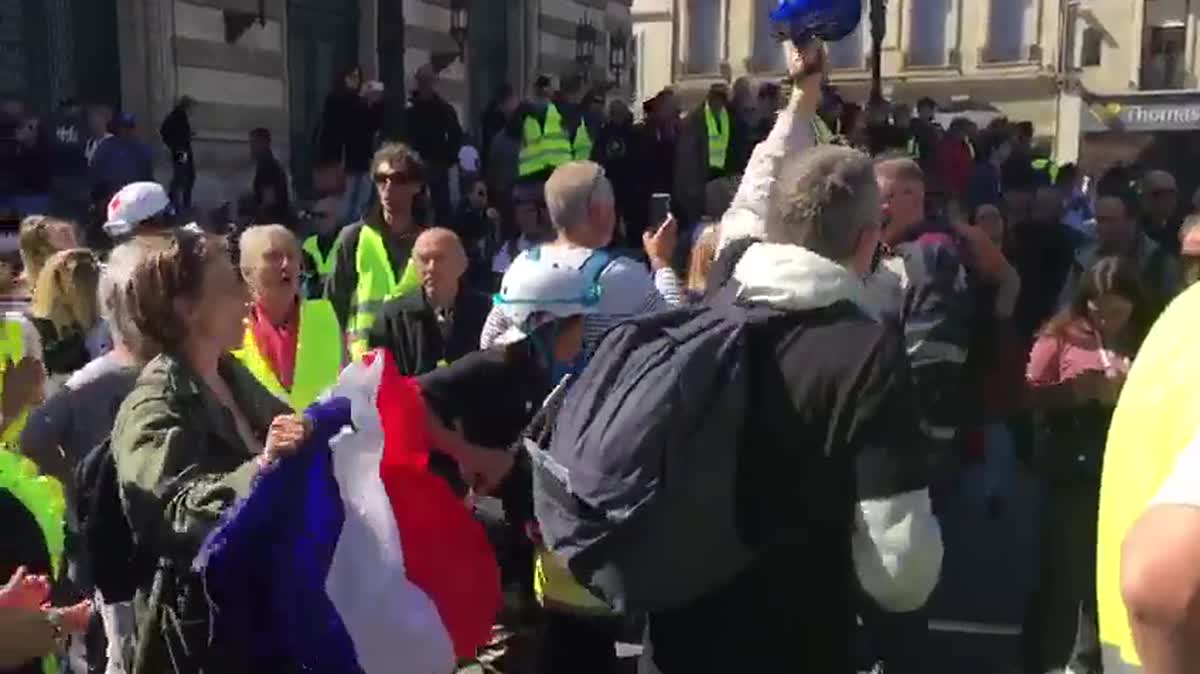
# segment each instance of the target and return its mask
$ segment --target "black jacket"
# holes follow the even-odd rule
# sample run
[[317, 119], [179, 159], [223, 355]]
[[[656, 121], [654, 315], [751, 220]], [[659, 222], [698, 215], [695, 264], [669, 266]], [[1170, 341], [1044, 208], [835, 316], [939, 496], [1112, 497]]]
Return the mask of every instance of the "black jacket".
[[317, 140], [321, 161], [343, 160], [349, 173], [363, 173], [369, 170], [376, 134], [381, 126], [382, 104], [370, 105], [356, 92], [340, 87], [327, 96]]
[[177, 106], [164, 120], [160, 128], [160, 137], [172, 154], [186, 153], [189, 157], [192, 153], [192, 142], [193, 134], [188, 115], [184, 108]]
[[422, 99], [414, 94], [407, 111], [407, 124], [408, 142], [426, 162], [445, 168], [455, 163], [462, 143], [463, 132], [455, 109], [437, 94], [428, 99]]
[[385, 303], [368, 335], [370, 348], [385, 348], [390, 351], [401, 374], [408, 376], [416, 376], [436, 370], [440, 361], [453, 362], [478, 348], [480, 334], [492, 304], [485, 295], [463, 286], [460, 292], [450, 319], [449, 335], [444, 334], [436, 314], [423, 293], [418, 296], [398, 298]]

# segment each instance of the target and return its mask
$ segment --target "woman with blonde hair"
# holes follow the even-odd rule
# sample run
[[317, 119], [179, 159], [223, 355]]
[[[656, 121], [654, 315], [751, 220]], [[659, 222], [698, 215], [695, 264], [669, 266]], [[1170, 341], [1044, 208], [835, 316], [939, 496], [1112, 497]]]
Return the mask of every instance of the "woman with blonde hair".
[[29, 313], [41, 339], [43, 361], [49, 375], [68, 375], [85, 366], [92, 357], [88, 347], [89, 339], [95, 344], [94, 349], [100, 351], [104, 350], [98, 343], [103, 340], [96, 333], [100, 318], [97, 293], [100, 275], [99, 261], [89, 249], [75, 248], [56, 253], [50, 257], [41, 271], [35, 286]]
[[686, 294], [690, 302], [699, 302], [704, 296], [707, 286], [709, 274], [716, 257], [719, 238], [719, 227], [717, 223], [707, 223], [701, 222], [702, 228], [696, 238], [690, 254], [687, 278]]
[[31, 293], [36, 284], [43, 268], [55, 253], [79, 246], [74, 226], [69, 222], [42, 215], [33, 215], [25, 218], [21, 223], [19, 230], [19, 240], [20, 254], [24, 269], [24, 277]]

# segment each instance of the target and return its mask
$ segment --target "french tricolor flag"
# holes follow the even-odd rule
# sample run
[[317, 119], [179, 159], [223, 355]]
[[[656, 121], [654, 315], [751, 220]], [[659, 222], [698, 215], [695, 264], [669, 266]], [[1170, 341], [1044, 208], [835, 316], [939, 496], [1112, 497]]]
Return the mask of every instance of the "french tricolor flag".
[[501, 599], [497, 562], [481, 526], [443, 480], [429, 472], [425, 406], [415, 382], [398, 374], [388, 354], [379, 351], [346, 368], [329, 397], [306, 413], [315, 421], [313, 434], [300, 453], [278, 463], [260, 475], [249, 496], [234, 507], [205, 543], [193, 566], [203, 577], [213, 614], [214, 645], [242, 652], [265, 671], [281, 667], [318, 674], [450, 674], [459, 659], [472, 657], [488, 639]]

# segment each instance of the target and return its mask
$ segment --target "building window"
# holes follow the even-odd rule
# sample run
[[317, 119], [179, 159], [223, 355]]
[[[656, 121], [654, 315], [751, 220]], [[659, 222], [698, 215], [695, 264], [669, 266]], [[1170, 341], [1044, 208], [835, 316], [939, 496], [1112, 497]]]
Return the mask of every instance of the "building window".
[[951, 0], [911, 0], [910, 13], [911, 20], [907, 50], [907, 66], [934, 67], [947, 65], [954, 28], [957, 18], [951, 7]]
[[757, 0], [758, 6], [754, 15], [755, 29], [753, 57], [753, 62], [756, 70], [765, 71], [781, 71], [786, 69], [784, 53], [777, 37], [777, 26], [768, 20], [769, 14], [779, 6], [778, 0]]
[[1145, 22], [1143, 33], [1140, 88], [1144, 90], [1159, 90], [1180, 89], [1188, 86], [1187, 47], [1187, 19], [1191, 10], [1191, 0], [1145, 0]]
[[1080, 67], [1095, 67], [1101, 65], [1103, 44], [1103, 33], [1101, 29], [1094, 27], [1088, 27], [1083, 30], [1080, 58]]
[[1018, 63], [1030, 60], [1036, 23], [1036, 0], [990, 0], [988, 21], [987, 44], [982, 54], [982, 60], [987, 63]]
[[720, 65], [722, 51], [721, 46], [721, 21], [722, 17], [721, 0], [687, 0], [687, 35], [686, 72], [694, 74], [705, 74], [718, 72]]

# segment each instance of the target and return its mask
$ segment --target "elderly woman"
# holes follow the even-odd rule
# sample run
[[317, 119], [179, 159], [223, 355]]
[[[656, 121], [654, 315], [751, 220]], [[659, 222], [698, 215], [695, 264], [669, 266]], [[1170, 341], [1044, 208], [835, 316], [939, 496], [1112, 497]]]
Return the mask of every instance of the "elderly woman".
[[228, 352], [242, 344], [249, 297], [221, 240], [183, 229], [138, 238], [146, 249], [133, 268], [123, 291], [135, 336], [128, 346], [136, 359], [147, 362], [117, 414], [111, 436], [111, 446], [125, 514], [138, 547], [147, 557], [158, 561], [153, 570], [140, 575], [134, 604], [140, 641], [131, 674], [214, 671], [236, 674], [249, 670], [243, 658], [209, 645], [209, 614], [200, 578], [190, 571], [190, 565], [205, 537], [234, 502], [248, 493], [252, 480], [264, 466], [296, 450], [307, 434], [306, 424], [266, 389]]
[[300, 294], [300, 268], [303, 253], [295, 236], [282, 225], [265, 225], [248, 228], [239, 239], [241, 273], [251, 291], [253, 302], [241, 347], [233, 353], [267, 390], [296, 410], [303, 411], [326, 389], [335, 383], [342, 366], [344, 352], [340, 328], [331, 303], [325, 299], [303, 300]]

